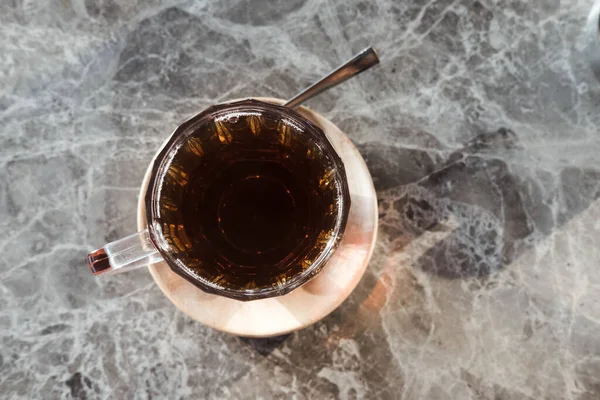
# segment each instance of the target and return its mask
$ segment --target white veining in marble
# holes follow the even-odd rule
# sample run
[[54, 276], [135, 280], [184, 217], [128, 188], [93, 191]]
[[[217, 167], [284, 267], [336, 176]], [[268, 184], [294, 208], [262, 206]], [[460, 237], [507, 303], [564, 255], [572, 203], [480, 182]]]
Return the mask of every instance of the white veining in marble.
[[[0, 2], [0, 394], [7, 399], [293, 398], [472, 399], [598, 399], [600, 392], [600, 86], [590, 66], [585, 28], [592, 0], [410, 0], [402, 1], [238, 0], [223, 2], [93, 0]], [[146, 167], [157, 147], [179, 122], [217, 101], [254, 95], [288, 97], [369, 44], [377, 47], [382, 65], [312, 100], [309, 105], [335, 122], [357, 144], [373, 175], [380, 203], [379, 242], [367, 273], [352, 296], [328, 318], [302, 331], [266, 341], [231, 337], [190, 321], [165, 298], [145, 270], [99, 279], [90, 275], [84, 260], [88, 251], [135, 230], [136, 195]]]

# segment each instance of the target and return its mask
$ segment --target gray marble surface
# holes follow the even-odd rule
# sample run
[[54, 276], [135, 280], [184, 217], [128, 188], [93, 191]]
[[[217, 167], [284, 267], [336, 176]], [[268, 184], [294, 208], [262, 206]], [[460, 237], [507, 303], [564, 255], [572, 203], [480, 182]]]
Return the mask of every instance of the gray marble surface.
[[[586, 61], [583, 30], [592, 0], [472, 0], [334, 1], [303, 0], [194, 2], [102, 0], [18, 0], [0, 2], [0, 394], [3, 399], [172, 399], [189, 398], [364, 399], [600, 399], [600, 86]], [[107, 278], [93, 278], [84, 262], [87, 252], [135, 230], [136, 195], [144, 170], [158, 146], [177, 124], [216, 101], [254, 95], [288, 97], [370, 43], [379, 49], [382, 65], [307, 104], [331, 118], [359, 147], [374, 177], [380, 203], [379, 241], [368, 271], [351, 297], [330, 316], [306, 330], [272, 340], [249, 340], [223, 334], [189, 320], [162, 295], [145, 269]]]

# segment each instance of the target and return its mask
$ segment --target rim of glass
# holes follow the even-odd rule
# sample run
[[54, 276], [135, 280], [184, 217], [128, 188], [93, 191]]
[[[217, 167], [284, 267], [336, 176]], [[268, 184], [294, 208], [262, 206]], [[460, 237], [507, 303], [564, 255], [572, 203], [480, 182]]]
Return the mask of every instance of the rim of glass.
[[[322, 129], [292, 109], [283, 106], [252, 99], [231, 102], [213, 105], [179, 125], [155, 158], [152, 164], [151, 173], [145, 197], [146, 213], [146, 221], [152, 242], [168, 265], [173, 271], [205, 292], [240, 300], [253, 300], [284, 295], [304, 284], [318, 274], [334, 253], [342, 239], [348, 218], [350, 206], [350, 196], [346, 172], [342, 160]], [[334, 181], [336, 187], [341, 193], [338, 197], [337, 206], [338, 210], [333, 231], [326, 245], [312, 265], [283, 284], [261, 289], [233, 289], [220, 286], [195, 274], [178, 259], [173, 256], [163, 235], [162, 230], [155, 217], [159, 212], [159, 193], [162, 181], [167, 170], [165, 166], [174, 156], [178, 148], [188, 135], [207, 122], [225, 114], [237, 112], [255, 112], [273, 114], [310, 132], [320, 140], [314, 144], [332, 159], [335, 168]]]

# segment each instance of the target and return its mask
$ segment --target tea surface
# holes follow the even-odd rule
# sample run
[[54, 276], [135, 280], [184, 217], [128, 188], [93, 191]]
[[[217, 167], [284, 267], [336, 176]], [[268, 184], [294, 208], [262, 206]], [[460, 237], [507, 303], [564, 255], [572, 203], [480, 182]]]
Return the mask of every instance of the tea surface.
[[236, 113], [198, 127], [187, 136], [169, 163], [160, 190], [160, 215], [158, 219], [164, 236], [180, 265], [196, 276], [218, 288], [245, 289], [257, 289], [281, 285], [311, 266], [329, 243], [339, 210], [336, 198], [340, 195], [339, 188], [332, 184], [335, 171], [332, 159], [303, 132], [302, 128], [288, 121], [250, 113]]

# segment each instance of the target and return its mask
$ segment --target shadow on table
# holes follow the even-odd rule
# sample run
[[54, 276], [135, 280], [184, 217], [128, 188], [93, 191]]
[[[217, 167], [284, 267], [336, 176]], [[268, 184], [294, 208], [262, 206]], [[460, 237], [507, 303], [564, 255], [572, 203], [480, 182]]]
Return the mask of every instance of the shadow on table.
[[535, 161], [530, 166], [514, 163], [510, 167], [504, 159], [523, 159], [516, 136], [512, 131], [502, 128], [495, 132], [481, 134], [470, 141], [461, 149], [444, 156], [444, 150], [393, 149], [394, 154], [377, 144], [365, 144], [361, 149], [373, 174], [378, 193], [380, 217], [380, 234], [389, 241], [391, 254], [410, 253], [411, 264], [427, 272], [451, 279], [486, 276], [505, 267], [542, 237], [546, 236], [589, 207], [600, 195], [600, 171], [565, 166], [558, 175], [534, 167]]
[[428, 144], [422, 148], [397, 148], [377, 143], [362, 144], [359, 148], [372, 174], [378, 195], [379, 207], [379, 245], [373, 260], [381, 270], [375, 274], [367, 274], [352, 297], [351, 304], [346, 304], [345, 315], [356, 315], [356, 321], [345, 321], [347, 333], [379, 325], [376, 321], [367, 320], [379, 318], [379, 311], [385, 304], [392, 288], [399, 306], [412, 303], [411, 296], [422, 296], [422, 289], [412, 273], [406, 271], [406, 265], [446, 279], [477, 279], [485, 282], [488, 276], [503, 269], [537, 243], [587, 209], [600, 195], [600, 171], [566, 166], [557, 173], [538, 168], [535, 160], [526, 159], [514, 132], [502, 127], [493, 133], [481, 133], [457, 151], [447, 151], [431, 137], [425, 140]]
[[239, 337], [240, 340], [258, 353], [263, 356], [267, 356], [270, 354], [284, 342], [291, 334], [287, 334], [283, 335], [269, 338], [251, 338]]

